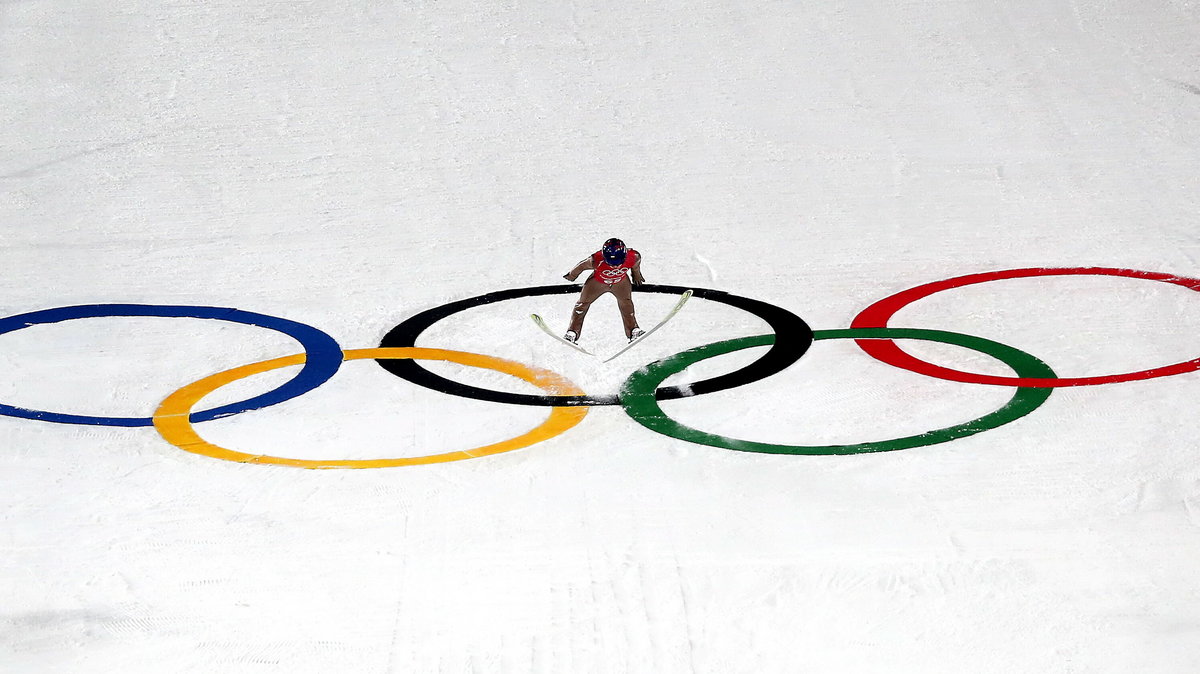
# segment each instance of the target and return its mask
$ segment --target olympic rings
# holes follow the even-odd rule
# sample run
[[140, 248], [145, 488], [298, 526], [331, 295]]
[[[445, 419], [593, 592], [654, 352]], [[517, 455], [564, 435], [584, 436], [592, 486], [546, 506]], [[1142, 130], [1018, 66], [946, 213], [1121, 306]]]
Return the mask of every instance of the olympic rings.
[[[140, 316], [214, 319], [264, 327], [294, 337], [304, 348], [304, 353], [239, 367], [201, 379], [169, 395], [150, 418], [84, 416], [32, 410], [0, 404], [0, 415], [60, 423], [117, 426], [154, 426], [168, 442], [187, 451], [229, 461], [317, 468], [371, 468], [457, 461], [515, 450], [557, 436], [581, 422], [592, 405], [621, 405], [638, 424], [673, 438], [740, 451], [785, 454], [824, 455], [891, 451], [942, 443], [1001, 426], [1032, 412], [1046, 401], [1054, 388], [1130, 381], [1200, 371], [1200, 358], [1139, 372], [1079, 378], [1059, 378], [1047, 364], [1024, 352], [986, 339], [951, 332], [886, 326], [896, 312], [916, 301], [944, 290], [1001, 279], [1064, 275], [1101, 275], [1160, 281], [1200, 291], [1200, 280], [1153, 272], [1097, 267], [1017, 269], [973, 274], [921, 285], [876, 302], [857, 315], [848, 329], [813, 332], [799, 316], [781, 307], [712, 289], [691, 289], [696, 296], [742, 309], [768, 322], [773, 334], [729, 340], [697, 347], [658, 361], [630, 375], [617, 395], [590, 396], [558, 374], [489, 356], [415, 346], [416, 338], [436, 322], [467, 309], [516, 298], [575, 293], [577, 285], [538, 286], [493, 292], [426, 310], [400, 323], [385, 335], [380, 348], [343, 351], [333, 338], [317, 328], [279, 318], [234, 309], [199, 306], [112, 304], [59, 307], [0, 319], [0, 335], [34, 325], [94, 317]], [[1017, 387], [1013, 397], [1000, 409], [965, 423], [897, 439], [845, 445], [804, 446], [760, 443], [715, 435], [683, 425], [665, 416], [660, 401], [719, 391], [761, 380], [790, 367], [819, 339], [853, 339], [866, 353], [888, 364], [933, 377], [962, 382]], [[372, 359], [397, 376], [433, 390], [479, 400], [552, 408], [548, 419], [519, 437], [473, 449], [407, 458], [309, 460], [249, 454], [213, 445], [200, 437], [193, 424], [283, 402], [320, 386], [337, 372], [344, 360]], [[1004, 377], [974, 374], [937, 366], [907, 354], [895, 344], [896, 339], [916, 339], [954, 344], [993, 356], [1014, 369], [1016, 376]], [[445, 379], [414, 363], [416, 359], [446, 361], [490, 369], [521, 378], [547, 391], [544, 395], [527, 395], [477, 388]], [[249, 376], [293, 365], [304, 365], [295, 377], [270, 392], [202, 412], [191, 411], [203, 397], [221, 387]], [[663, 381], [698, 361], [756, 346], [771, 346], [767, 352], [742, 369], [685, 386], [658, 388]], [[678, 286], [643, 285], [635, 291], [678, 295], [687, 289]]]
[[[121, 304], [102, 304], [60, 307], [0, 318], [0, 335], [34, 325], [55, 323], [74, 319], [102, 317], [182, 317], [220, 320], [262, 327], [282, 333], [300, 342], [308, 357], [303, 368], [295, 377], [276, 389], [249, 399], [193, 414], [192, 421], [206, 421], [284, 402], [315, 389], [335, 374], [341, 365], [341, 348], [333, 338], [317, 328], [280, 318], [229, 308], [188, 306]], [[76, 415], [41, 411], [0, 404], [0, 415], [57, 423], [128, 427], [150, 426], [154, 421], [149, 417], [113, 417]]]
[[[810, 446], [773, 444], [740, 440], [704, 432], [684, 425], [668, 417], [652, 394], [654, 387], [670, 376], [699, 361], [743, 349], [773, 343], [772, 335], [724, 341], [693, 349], [655, 362], [631, 375], [622, 387], [622, 399], [625, 410], [638, 423], [663, 435], [696, 443], [744, 452], [803, 455], [839, 455], [900, 450], [947, 442], [1001, 426], [1028, 414], [1039, 407], [1051, 395], [1051, 389], [1018, 388], [1010, 401], [1000, 409], [973, 421], [904, 438], [847, 445]], [[944, 331], [894, 328], [851, 329], [815, 331], [813, 339], [917, 339], [955, 344], [996, 357], [1007, 364], [1023, 377], [1053, 377], [1054, 373], [1047, 365], [1025, 352], [982, 338]]]
[[[160, 405], [153, 418], [154, 425], [167, 441], [185, 451], [234, 462], [282, 465], [314, 469], [343, 468], [376, 468], [449, 462], [497, 454], [522, 448], [554, 437], [577, 425], [588, 413], [588, 408], [572, 407], [555, 407], [545, 422], [522, 435], [505, 441], [472, 449], [419, 457], [351, 460], [347, 459], [321, 460], [308, 460], [248, 454], [220, 447], [201, 439], [189, 420], [190, 410], [200, 399], [225, 385], [253, 375], [306, 362], [304, 353], [243, 366], [210, 376], [182, 388], [172, 394]], [[411, 347], [348, 350], [343, 353], [344, 360], [373, 359], [408, 359], [417, 358], [448, 361], [470, 366], [486, 368], [515, 376], [556, 394], [563, 393], [580, 394], [579, 389], [568, 380], [552, 372], [493, 357], [457, 351]]]
[[[768, 352], [752, 363], [739, 370], [682, 387], [661, 388], [655, 393], [658, 400], [675, 399], [719, 391], [756, 382], [782, 371], [797, 361], [812, 344], [812, 330], [800, 317], [780, 307], [714, 289], [692, 288], [694, 296], [742, 309], [766, 321], [776, 335], [776, 341]], [[563, 395], [528, 395], [489, 390], [455, 382], [435, 374], [410, 360], [388, 360], [378, 363], [386, 370], [415, 384], [453, 395], [494, 402], [539, 406], [584, 406], [621, 404], [619, 396]], [[417, 337], [426, 329], [441, 320], [464, 310], [497, 302], [525, 297], [577, 293], [580, 286], [560, 284], [498, 291], [458, 301], [425, 311], [404, 321], [387, 333], [380, 347], [415, 347]], [[634, 292], [681, 294], [689, 288], [677, 286], [644, 284], [635, 288]]]
[[[1060, 378], [1052, 376], [1028, 376], [1012, 377], [975, 374], [935, 365], [912, 356], [890, 341], [878, 342], [857, 341], [858, 345], [871, 356], [888, 364], [932, 377], [967, 383], [1046, 388], [1054, 387], [1083, 386], [1134, 381], [1192, 372], [1200, 370], [1200, 358], [1157, 368], [1122, 374], [1072, 378]], [[864, 309], [851, 323], [851, 328], [883, 328], [899, 310], [918, 300], [941, 291], [994, 280], [1059, 275], [1099, 275], [1151, 280], [1174, 284], [1200, 292], [1200, 280], [1167, 274], [1127, 269], [1095, 267], [1072, 268], [1037, 268], [1005, 270], [967, 275], [918, 286], [883, 299]]]

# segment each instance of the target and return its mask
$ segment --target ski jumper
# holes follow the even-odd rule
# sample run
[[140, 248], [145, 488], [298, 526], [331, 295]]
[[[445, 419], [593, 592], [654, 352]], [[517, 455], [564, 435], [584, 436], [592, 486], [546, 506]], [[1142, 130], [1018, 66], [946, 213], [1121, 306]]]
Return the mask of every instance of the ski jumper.
[[633, 329], [638, 328], [632, 296], [633, 283], [631, 278], [638, 283], [643, 282], [640, 270], [641, 255], [635, 250], [629, 249], [623, 261], [617, 265], [611, 265], [605, 260], [601, 251], [597, 251], [588, 259], [583, 260], [565, 277], [573, 281], [581, 272], [591, 268], [592, 275], [584, 282], [579, 299], [574, 306], [569, 329], [580, 335], [586, 315], [592, 303], [606, 293], [612, 293], [618, 304], [626, 337], [631, 337]]

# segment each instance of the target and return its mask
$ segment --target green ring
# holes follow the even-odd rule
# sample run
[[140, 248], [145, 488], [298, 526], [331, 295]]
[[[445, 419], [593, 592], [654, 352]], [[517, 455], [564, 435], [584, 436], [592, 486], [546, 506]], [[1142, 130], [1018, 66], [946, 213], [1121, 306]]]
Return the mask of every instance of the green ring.
[[[641, 425], [669, 437], [737, 451], [778, 454], [809, 455], [840, 455], [901, 450], [947, 442], [999, 427], [1029, 414], [1045, 402], [1053, 388], [1017, 388], [1015, 394], [1002, 408], [969, 422], [912, 436], [889, 440], [846, 445], [805, 446], [772, 444], [741, 440], [704, 432], [679, 423], [665, 415], [653, 393], [665, 379], [700, 361], [752, 347], [771, 345], [775, 335], [761, 335], [718, 342], [686, 351], [655, 362], [637, 371], [626, 380], [621, 389], [621, 402], [627, 413]], [[917, 339], [958, 345], [995, 357], [1010, 366], [1020, 378], [1052, 378], [1057, 376], [1050, 367], [1033, 356], [1015, 348], [982, 338], [946, 331], [903, 328], [850, 328], [849, 329], [814, 331], [814, 339]]]

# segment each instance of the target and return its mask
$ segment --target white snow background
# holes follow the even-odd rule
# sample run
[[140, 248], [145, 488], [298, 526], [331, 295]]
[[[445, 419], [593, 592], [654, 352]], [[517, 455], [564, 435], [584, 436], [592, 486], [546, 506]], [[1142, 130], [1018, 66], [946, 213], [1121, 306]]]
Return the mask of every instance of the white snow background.
[[[116, 302], [226, 306], [302, 321], [331, 333], [345, 349], [374, 347], [392, 326], [426, 309], [499, 289], [551, 284], [610, 235], [643, 252], [649, 282], [725, 290], [787, 307], [817, 329], [845, 328], [867, 304], [912, 286], [969, 273], [1021, 267], [1111, 266], [1200, 277], [1200, 4], [1193, 0], [732, 1], [335, 0], [282, 2], [208, 0], [0, 0], [0, 306], [3, 316], [67, 305]], [[1200, 373], [1055, 392], [1039, 410], [1004, 427], [945, 444], [889, 453], [816, 457], [739, 453], [655, 435], [616, 407], [598, 408], [570, 432], [526, 449], [475, 460], [393, 469], [319, 471], [226, 462], [177, 450], [150, 428], [71, 426], [0, 416], [0, 671], [7, 673], [638, 673], [1189, 674], [1200, 671], [1200, 476], [1196, 410]], [[1072, 378], [1142, 369], [1199, 357], [1200, 296], [1177, 285], [1083, 275], [1010, 280], [945, 291], [902, 310], [893, 324], [970, 333], [1022, 348]], [[298, 351], [293, 340], [260, 328], [196, 319], [90, 318], [0, 334], [0, 402], [76, 414], [148, 416], [171, 391], [213, 372]], [[791, 369], [752, 385], [663, 405], [676, 419], [718, 434], [788, 444], [853, 443], [908, 435], [969, 420], [1003, 405], [1013, 389], [939, 381], [874, 361], [849, 341], [820, 341]], [[496, 442], [537, 425], [548, 411], [464, 399], [410, 385], [369, 362], [352, 362], [319, 389], [286, 403], [197, 426], [206, 439], [247, 452], [306, 458], [413, 457]], [[495, 303], [454, 316], [422, 334], [419, 345], [484, 353], [557, 371], [591, 393], [612, 393], [634, 369], [686, 348], [767, 331], [761, 320], [699, 298], [650, 340], [604, 367], [545, 337], [526, 317], [535, 311], [564, 328], [572, 295]], [[615, 305], [604, 297], [589, 316], [583, 344], [607, 353], [622, 345]], [[910, 342], [905, 347], [941, 364], [1004, 374], [1004, 367], [964, 349]], [[427, 363], [456, 380], [521, 392], [532, 388], [491, 371]], [[293, 369], [218, 390], [203, 407], [272, 389]], [[677, 382], [735, 370], [759, 350], [698, 363]], [[643, 326], [670, 307], [671, 296], [638, 296]]]

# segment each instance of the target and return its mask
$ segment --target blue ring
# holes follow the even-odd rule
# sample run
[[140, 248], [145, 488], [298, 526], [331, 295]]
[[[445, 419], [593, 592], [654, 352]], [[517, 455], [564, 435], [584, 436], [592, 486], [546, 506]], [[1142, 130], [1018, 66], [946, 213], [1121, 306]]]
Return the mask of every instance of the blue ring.
[[[280, 318], [229, 308], [190, 306], [124, 304], [98, 304], [62, 307], [21, 314], [0, 319], [0, 335], [38, 324], [47, 324], [82, 318], [111, 317], [175, 317], [213, 319], [262, 327], [282, 333], [300, 342], [306, 354], [306, 363], [295, 377], [273, 390], [246, 400], [191, 414], [189, 418], [193, 422], [207, 421], [284, 402], [315, 389], [334, 375], [343, 363], [342, 348], [331, 336], [314, 327]], [[128, 427], [153, 426], [153, 417], [109, 417], [74, 415], [26, 409], [0, 403], [0, 415], [57, 423]]]

